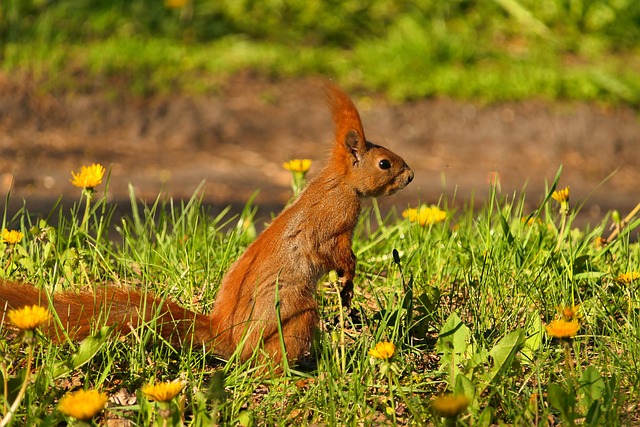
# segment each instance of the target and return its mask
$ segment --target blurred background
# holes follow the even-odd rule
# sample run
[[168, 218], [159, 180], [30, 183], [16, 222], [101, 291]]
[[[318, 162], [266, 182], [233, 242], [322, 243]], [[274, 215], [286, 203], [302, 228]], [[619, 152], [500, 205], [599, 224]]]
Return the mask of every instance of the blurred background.
[[204, 202], [219, 209], [228, 205], [240, 208], [257, 188], [261, 190], [255, 202], [268, 212], [278, 212], [291, 195], [290, 176], [281, 163], [292, 158], [312, 158], [311, 178], [322, 167], [332, 138], [332, 126], [321, 86], [330, 77], [349, 91], [360, 111], [368, 138], [401, 154], [417, 174], [414, 183], [384, 203], [400, 209], [420, 203], [437, 203], [443, 197], [457, 206], [486, 198], [491, 180], [498, 176], [502, 194], [525, 190], [532, 207], [544, 200], [544, 189], [562, 165], [561, 186], [571, 186], [572, 204], [583, 204], [581, 220], [599, 222], [608, 209], [619, 209], [623, 215], [640, 201], [640, 3], [636, 0], [333, 0], [325, 1], [303, 0], [0, 0], [0, 193], [10, 216], [25, 204], [29, 212], [46, 214], [61, 196], [64, 202], [80, 200], [79, 191], [70, 185], [71, 171], [97, 161], [111, 170], [107, 196], [125, 212], [129, 204], [128, 183], [139, 197], [152, 202], [158, 197], [188, 198], [201, 186]]

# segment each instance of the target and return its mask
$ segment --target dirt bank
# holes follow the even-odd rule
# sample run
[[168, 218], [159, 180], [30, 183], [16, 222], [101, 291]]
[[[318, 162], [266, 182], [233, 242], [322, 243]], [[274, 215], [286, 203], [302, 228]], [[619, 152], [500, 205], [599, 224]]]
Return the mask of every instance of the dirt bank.
[[[242, 205], [256, 188], [261, 190], [257, 203], [277, 212], [290, 195], [288, 173], [281, 168], [282, 161], [299, 156], [314, 159], [311, 175], [318, 171], [326, 156], [333, 131], [319, 79], [300, 79], [274, 82], [246, 75], [232, 79], [217, 95], [193, 97], [166, 95], [143, 99], [127, 95], [112, 87], [93, 94], [42, 94], [37, 86], [0, 77], [0, 194], [5, 195], [11, 188], [11, 211], [26, 199], [30, 212], [48, 212], [58, 196], [77, 201], [79, 192], [69, 184], [70, 171], [95, 161], [111, 167], [109, 198], [125, 208], [128, 204], [127, 185], [132, 182], [140, 198], [155, 199], [160, 192], [175, 198], [189, 198], [204, 179], [204, 201], [217, 206]], [[354, 98], [360, 110], [368, 138], [403, 155], [415, 172], [416, 180], [402, 192], [386, 201], [401, 208], [421, 202], [437, 202], [442, 193], [462, 204], [471, 197], [484, 198], [488, 188], [487, 175], [492, 171], [499, 172], [503, 194], [527, 187], [527, 199], [533, 204], [540, 202], [545, 182], [552, 180], [560, 165], [564, 167], [561, 185], [571, 185], [572, 202], [585, 201], [583, 220], [598, 221], [606, 210], [614, 207], [624, 213], [640, 201], [640, 122], [636, 111], [625, 107], [613, 108], [587, 104], [559, 104], [534, 101], [487, 106], [450, 100], [426, 100], [394, 106], [380, 97], [354, 92]]]

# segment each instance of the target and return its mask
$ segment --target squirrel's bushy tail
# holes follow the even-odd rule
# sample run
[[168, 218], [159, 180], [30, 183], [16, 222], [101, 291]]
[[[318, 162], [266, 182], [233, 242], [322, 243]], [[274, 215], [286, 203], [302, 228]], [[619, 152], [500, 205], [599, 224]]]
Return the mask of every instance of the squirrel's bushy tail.
[[56, 341], [63, 341], [68, 337], [74, 340], [82, 340], [98, 327], [105, 325], [112, 326], [122, 334], [126, 334], [137, 328], [146, 325], [172, 344], [210, 344], [213, 336], [211, 317], [190, 311], [173, 302], [157, 297], [150, 293], [104, 285], [98, 286], [92, 291], [68, 291], [52, 295], [31, 285], [8, 281], [0, 281], [0, 313], [5, 323], [7, 311], [29, 305], [38, 305], [55, 311], [48, 324], [42, 327], [42, 331]]

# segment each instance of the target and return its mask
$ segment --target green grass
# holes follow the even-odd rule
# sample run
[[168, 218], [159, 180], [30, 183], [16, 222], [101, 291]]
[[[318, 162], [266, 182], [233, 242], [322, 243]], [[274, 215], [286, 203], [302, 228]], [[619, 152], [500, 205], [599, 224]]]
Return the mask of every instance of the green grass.
[[640, 85], [637, 76], [640, 71], [640, 5], [631, 1], [584, 0], [564, 1], [507, 0], [442, 2], [426, 0], [415, 2], [368, 0], [305, 2], [297, 0], [252, 2], [193, 0], [174, 10], [155, 0], [123, 2], [84, 0], [73, 2], [26, 0], [19, 2], [7, 0], [0, 18], [0, 68], [15, 80], [26, 79], [43, 91], [69, 91], [108, 90], [146, 95], [177, 92], [192, 94], [213, 93], [231, 76], [246, 69], [261, 75], [281, 78], [322, 74], [337, 79], [343, 86], [385, 93], [395, 102], [441, 96], [490, 102], [536, 98], [552, 100], [585, 100], [637, 106], [640, 101]]
[[[595, 226], [577, 229], [571, 225], [579, 207], [571, 206], [564, 229], [558, 203], [550, 197], [557, 180], [547, 194], [502, 194], [494, 187], [483, 205], [452, 210], [445, 199], [439, 205], [448, 212], [446, 221], [422, 227], [391, 212], [384, 217], [375, 205], [363, 215], [355, 234], [354, 250], [358, 257], [355, 308], [359, 316], [341, 316], [339, 297], [327, 277], [318, 286], [322, 328], [314, 352], [317, 367], [293, 366], [282, 375], [258, 375], [256, 367], [218, 360], [196, 347], [174, 348], [157, 338], [151, 324], [121, 339], [105, 331], [81, 343], [54, 344], [44, 338], [37, 339], [29, 386], [14, 416], [13, 425], [56, 425], [66, 418], [56, 410], [57, 401], [68, 391], [84, 388], [104, 390], [112, 399], [101, 418], [125, 418], [135, 425], [148, 425], [162, 411], [139, 392], [149, 382], [182, 379], [188, 385], [170, 405], [175, 414], [182, 413], [185, 425], [309, 425], [393, 425], [397, 423], [444, 425], [444, 420], [432, 412], [431, 399], [452, 391], [469, 399], [469, 407], [458, 419], [458, 425], [544, 424], [551, 416], [567, 425], [628, 425], [638, 421], [634, 409], [639, 397], [640, 321], [637, 280], [627, 284], [617, 280], [620, 274], [640, 271], [640, 247], [632, 231], [640, 225], [637, 215], [606, 247], [594, 244], [598, 236], [608, 236], [609, 213]], [[13, 246], [2, 243], [1, 272], [4, 279], [27, 281], [52, 291], [95, 287], [104, 283], [139, 287], [173, 299], [194, 310], [210, 311], [223, 273], [254, 237], [255, 211], [250, 204], [236, 217], [225, 211], [215, 216], [203, 208], [198, 190], [191, 200], [179, 203], [159, 199], [138, 211], [132, 189], [132, 215], [116, 223], [106, 197], [98, 192], [84, 226], [85, 198], [70, 208], [57, 206], [51, 211], [61, 213], [58, 220], [34, 217], [24, 210], [3, 221], [5, 228], [24, 231], [24, 240]], [[24, 378], [27, 345], [4, 322], [2, 328], [0, 371], [5, 385], [0, 400], [10, 407]], [[548, 337], [543, 326], [560, 317], [558, 307], [579, 305], [581, 328], [567, 348]], [[379, 341], [393, 341], [397, 351], [390, 361], [373, 360], [367, 352]], [[525, 212], [525, 198], [539, 208]], [[109, 230], [116, 228], [118, 239], [109, 240]], [[575, 365], [571, 370], [567, 353]]]

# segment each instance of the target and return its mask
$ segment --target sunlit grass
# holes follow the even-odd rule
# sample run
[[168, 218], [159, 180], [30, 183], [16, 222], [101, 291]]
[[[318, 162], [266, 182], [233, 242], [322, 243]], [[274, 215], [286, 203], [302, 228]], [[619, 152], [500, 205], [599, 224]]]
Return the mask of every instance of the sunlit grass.
[[420, 45], [413, 49], [405, 43], [385, 47], [376, 41], [365, 42], [351, 52], [329, 47], [300, 47], [293, 51], [288, 45], [254, 41], [235, 36], [204, 44], [187, 45], [167, 39], [119, 38], [115, 36], [107, 40], [87, 42], [80, 45], [52, 43], [44, 47], [38, 43], [8, 44], [2, 68], [16, 77], [26, 73], [40, 82], [40, 90], [86, 91], [112, 86], [114, 91], [123, 89], [140, 95], [178, 92], [190, 94], [215, 93], [231, 76], [247, 69], [268, 76], [288, 77], [321, 74], [335, 78], [349, 86], [362, 86], [386, 93], [395, 101], [441, 96], [490, 102], [522, 99], [575, 100], [636, 104], [640, 98], [640, 87], [636, 74], [625, 71], [632, 60], [626, 55], [570, 65], [564, 63], [561, 55], [548, 55], [523, 58], [506, 55], [492, 56], [467, 62], [453, 58], [443, 60], [430, 56], [428, 47]]
[[633, 2], [505, 0], [490, 2], [431, 2], [361, 1], [342, 3], [265, 1], [258, 3], [226, 1], [135, 2], [117, 3], [96, 0], [74, 3], [44, 3], [27, 0], [9, 3], [0, 18], [0, 54], [3, 71], [19, 82], [21, 78], [37, 85], [39, 91], [63, 91], [112, 90], [115, 94], [132, 92], [139, 95], [180, 92], [190, 94], [215, 93], [229, 77], [245, 70], [269, 77], [324, 75], [338, 80], [345, 86], [385, 93], [391, 100], [400, 101], [443, 96], [487, 102], [529, 99], [580, 100], [637, 105], [640, 101], [638, 30], [639, 7]]
[[[362, 216], [353, 246], [359, 261], [353, 312], [340, 314], [340, 298], [328, 277], [319, 284], [322, 325], [314, 350], [315, 365], [293, 366], [282, 375], [270, 375], [252, 365], [218, 359], [195, 347], [174, 348], [157, 336], [151, 323], [124, 338], [115, 338], [107, 327], [81, 343], [55, 344], [42, 337], [28, 342], [26, 356], [10, 326], [3, 325], [1, 373], [7, 384], [3, 416], [14, 419], [13, 425], [33, 424], [38, 420], [55, 423], [66, 419], [55, 403], [70, 391], [99, 390], [110, 398], [105, 410], [87, 423], [99, 423], [108, 418], [127, 419], [140, 426], [156, 422], [178, 425], [182, 416], [186, 425], [232, 424], [255, 425], [327, 423], [331, 425], [412, 423], [474, 425], [482, 423], [526, 425], [555, 417], [568, 424], [625, 425], [634, 420], [633, 402], [638, 402], [639, 315], [638, 286], [640, 251], [636, 234], [640, 219], [634, 215], [607, 245], [598, 238], [610, 236], [608, 214], [590, 228], [578, 229], [572, 225], [576, 212], [573, 200], [563, 207], [552, 198], [561, 180], [559, 176], [545, 194], [526, 194], [528, 202], [538, 200], [535, 210], [524, 210], [525, 194], [503, 195], [494, 183], [481, 208], [453, 210], [444, 199], [438, 206], [446, 214], [441, 222], [413, 222], [393, 212], [384, 217], [375, 205]], [[131, 216], [113, 224], [105, 194], [99, 185], [87, 214], [84, 196], [53, 225], [22, 210], [3, 226], [24, 232], [22, 241], [2, 244], [2, 278], [30, 282], [50, 290], [88, 288], [108, 282], [170, 297], [188, 308], [204, 312], [211, 310], [222, 274], [255, 235], [247, 225], [256, 222], [251, 204], [238, 216], [225, 211], [215, 216], [203, 208], [198, 190], [190, 200], [178, 203], [159, 199], [138, 211], [134, 190]], [[150, 384], [176, 386], [161, 405], [149, 399]], [[572, 324], [570, 332], [557, 332], [559, 318]], [[105, 230], [115, 228], [121, 237], [111, 242]]]

